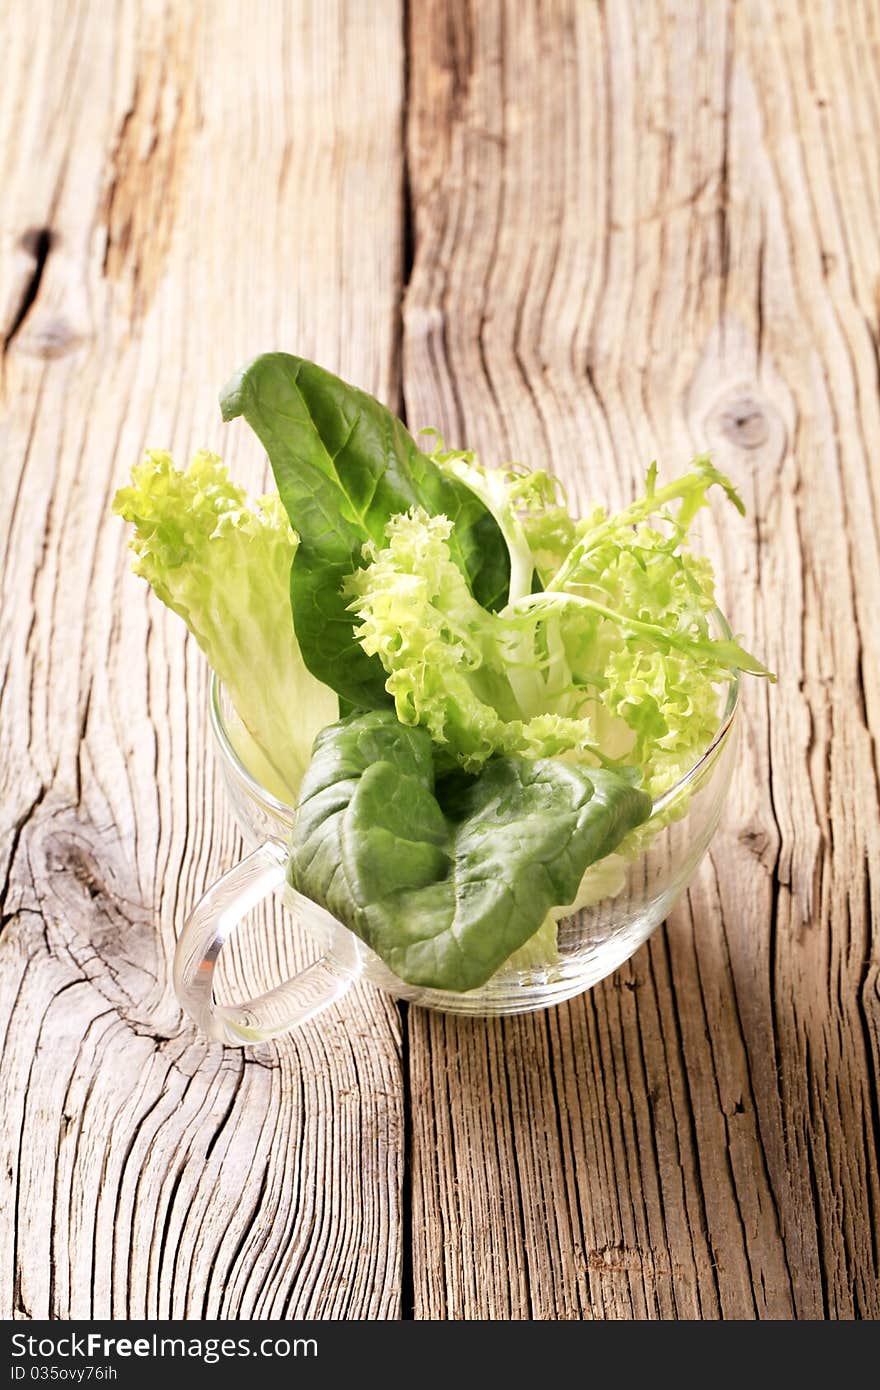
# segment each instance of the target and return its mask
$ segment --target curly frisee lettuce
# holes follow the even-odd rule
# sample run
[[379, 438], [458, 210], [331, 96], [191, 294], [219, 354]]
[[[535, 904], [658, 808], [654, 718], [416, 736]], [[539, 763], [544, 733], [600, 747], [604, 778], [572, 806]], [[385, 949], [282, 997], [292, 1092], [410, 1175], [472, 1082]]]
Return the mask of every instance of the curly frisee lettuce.
[[320, 730], [339, 715], [336, 694], [309, 674], [299, 653], [290, 616], [289, 576], [298, 541], [277, 494], [251, 501], [243, 489], [232, 481], [218, 457], [204, 450], [196, 454], [186, 471], [176, 470], [169, 454], [152, 450], [132, 471], [132, 485], [116, 492], [113, 509], [135, 528], [130, 545], [137, 558], [133, 570], [147, 580], [159, 598], [182, 618], [225, 687], [243, 727], [245, 761], [273, 793], [292, 804], [310, 759], [313, 740]]
[[[717, 483], [738, 503], [730, 483], [701, 458], [692, 473], [657, 492], [652, 469], [646, 496], [614, 518], [597, 509], [544, 591], [522, 593], [496, 615], [477, 604], [448, 553], [449, 522], [416, 509], [390, 520], [385, 545], [364, 547], [365, 568], [354, 571], [346, 586], [358, 624], [356, 634], [365, 652], [379, 657], [387, 673], [386, 686], [401, 722], [426, 726], [435, 742], [471, 771], [495, 755], [559, 756], [583, 763], [638, 767], [652, 796], [660, 795], [686, 771], [712, 739], [719, 721], [720, 691], [735, 670], [769, 674], [739, 643], [713, 636], [714, 580], [710, 563], [682, 546], [709, 487]], [[526, 568], [512, 559], [511, 576]]]

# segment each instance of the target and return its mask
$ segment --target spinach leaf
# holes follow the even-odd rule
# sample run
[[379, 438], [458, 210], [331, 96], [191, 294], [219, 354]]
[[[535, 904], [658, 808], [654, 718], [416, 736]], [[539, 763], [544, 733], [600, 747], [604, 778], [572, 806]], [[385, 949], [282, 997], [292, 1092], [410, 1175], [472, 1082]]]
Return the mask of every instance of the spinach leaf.
[[362, 562], [362, 547], [367, 540], [383, 546], [389, 518], [417, 506], [434, 515], [444, 513], [454, 524], [451, 547], [454, 559], [482, 606], [495, 610], [507, 600], [510, 560], [500, 528], [481, 500], [461, 481], [449, 475], [419, 449], [401, 421], [375, 399], [309, 361], [281, 352], [258, 356], [235, 377], [220, 396], [224, 421], [242, 415], [264, 444], [272, 466], [278, 490], [300, 542], [291, 571], [291, 597], [297, 641], [308, 669], [354, 707], [369, 708], [388, 704], [385, 672], [377, 656], [368, 657], [355, 639], [342, 583]]
[[483, 984], [541, 925], [549, 909], [573, 902], [586, 868], [612, 851], [629, 831], [650, 815], [652, 800], [624, 774], [575, 766], [557, 759], [499, 758], [489, 763], [476, 778], [449, 780], [441, 806], [435, 784], [431, 739], [425, 729], [401, 725], [391, 711], [375, 710], [330, 724], [316, 739], [311, 765], [302, 784], [292, 842], [290, 876], [293, 886], [325, 907], [365, 941], [403, 982], [462, 992]]

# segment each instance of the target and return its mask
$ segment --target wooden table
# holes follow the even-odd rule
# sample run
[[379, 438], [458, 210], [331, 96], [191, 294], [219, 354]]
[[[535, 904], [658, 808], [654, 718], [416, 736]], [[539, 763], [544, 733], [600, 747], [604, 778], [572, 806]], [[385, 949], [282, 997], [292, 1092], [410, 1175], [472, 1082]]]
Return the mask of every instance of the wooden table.
[[[2, 857], [0, 1314], [9, 1317], [847, 1318], [878, 1315], [878, 849], [880, 374], [880, 11], [876, 2], [449, 0], [200, 0], [8, 0], [3, 9], [2, 161], [3, 465]], [[627, 966], [569, 1007], [506, 1022], [461, 1021], [399, 1008], [365, 987], [298, 1036], [249, 1054], [206, 1043], [182, 1020], [170, 989], [170, 959], [184, 911], [241, 852], [207, 746], [205, 664], [182, 628], [129, 572], [124, 533], [109, 500], [145, 446], [216, 447], [250, 486], [265, 478], [260, 451], [243, 426], [221, 426], [216, 391], [248, 356], [276, 346], [313, 357], [488, 459], [552, 463], [578, 503], [628, 500], [653, 456], [671, 473], [706, 446], [745, 494], [748, 521], [715, 508], [702, 539], [720, 558], [731, 619], [779, 673], [778, 686], [749, 682], [741, 756], [724, 824], [684, 902]], [[244, 950], [239, 967], [246, 986], [308, 952], [281, 929], [275, 958]]]

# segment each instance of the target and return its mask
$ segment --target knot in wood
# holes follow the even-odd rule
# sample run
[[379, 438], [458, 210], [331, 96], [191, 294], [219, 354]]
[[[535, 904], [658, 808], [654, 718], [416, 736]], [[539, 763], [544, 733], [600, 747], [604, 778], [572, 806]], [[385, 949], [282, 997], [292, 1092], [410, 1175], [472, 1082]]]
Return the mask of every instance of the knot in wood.
[[760, 447], [767, 441], [770, 430], [768, 415], [764, 406], [752, 396], [741, 396], [722, 408], [719, 414], [720, 430], [730, 443], [744, 450], [752, 450]]
[[29, 323], [18, 344], [18, 350], [23, 354], [47, 360], [53, 360], [64, 356], [78, 348], [86, 335], [77, 329], [64, 316], [56, 315]]

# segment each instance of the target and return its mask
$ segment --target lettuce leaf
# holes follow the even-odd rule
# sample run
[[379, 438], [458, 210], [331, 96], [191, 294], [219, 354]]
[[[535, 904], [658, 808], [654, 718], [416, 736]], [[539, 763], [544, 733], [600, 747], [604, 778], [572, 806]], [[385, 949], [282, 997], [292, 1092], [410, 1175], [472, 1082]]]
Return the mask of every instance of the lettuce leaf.
[[471, 490], [421, 452], [401, 421], [377, 400], [311, 362], [282, 352], [260, 355], [238, 374], [220, 395], [224, 421], [243, 416], [267, 450], [281, 499], [301, 541], [290, 574], [291, 604], [298, 643], [308, 669], [354, 707], [369, 708], [387, 704], [382, 667], [357, 644], [342, 593], [345, 580], [360, 564], [364, 542], [379, 542], [391, 516], [415, 506], [451, 518], [450, 554], [479, 602], [491, 611], [508, 597], [509, 565], [507, 548], [492, 514]]
[[464, 767], [475, 772], [497, 752], [536, 757], [590, 745], [590, 720], [566, 717], [568, 671], [554, 709], [553, 683], [557, 676], [552, 658], [536, 650], [536, 629], [547, 625], [529, 613], [508, 619], [487, 612], [474, 600], [449, 551], [450, 521], [418, 511], [393, 518], [386, 529], [386, 545], [365, 547], [366, 567], [353, 572], [345, 587], [359, 622], [356, 633], [365, 653], [378, 656], [388, 674], [386, 685], [401, 723], [426, 727], [435, 743], [449, 750]]
[[[464, 767], [474, 770], [494, 755], [565, 756], [580, 763], [639, 767], [649, 791], [656, 796], [675, 782], [711, 741], [720, 718], [720, 691], [736, 669], [767, 676], [770, 672], [737, 642], [713, 637], [714, 585], [711, 565], [681, 544], [710, 487], [718, 483], [738, 503], [727, 480], [701, 458], [689, 474], [657, 492], [655, 470], [649, 472], [646, 496], [614, 518], [597, 508], [584, 523], [572, 549], [543, 592], [522, 594], [496, 615], [475, 601], [450, 559], [448, 522], [415, 509], [390, 520], [383, 544], [365, 547], [366, 566], [352, 574], [346, 586], [363, 650], [381, 660], [400, 721], [420, 725]], [[651, 526], [647, 520], [656, 510], [660, 524]]]
[[419, 986], [465, 991], [478, 987], [537, 932], [552, 908], [573, 902], [588, 866], [609, 854], [651, 811], [651, 799], [634, 784], [635, 778], [600, 769], [589, 771], [552, 759], [496, 758], [474, 780], [436, 784], [431, 740], [425, 729], [400, 725], [392, 711], [373, 711], [340, 721], [320, 733], [301, 792], [292, 839], [290, 877], [294, 887], [326, 908], [369, 945], [402, 981]]
[[508, 970], [514, 970], [551, 977], [560, 960], [558, 945], [558, 923], [602, 901], [615, 897], [622, 891], [626, 881], [626, 861], [619, 852], [640, 833], [652, 836], [656, 831], [652, 817], [623, 837], [616, 850], [601, 858], [586, 869], [574, 898], [570, 903], [551, 908], [537, 932], [506, 962]]
[[137, 557], [134, 571], [146, 579], [162, 602], [182, 617], [226, 689], [252, 746], [245, 761], [271, 791], [293, 805], [317, 732], [338, 715], [336, 695], [307, 671], [297, 647], [290, 614], [289, 574], [298, 543], [279, 498], [272, 494], [251, 502], [242, 488], [230, 480], [218, 456], [203, 450], [195, 455], [186, 471], [176, 470], [168, 452], [152, 451], [132, 471], [132, 485], [118, 490], [112, 509], [135, 527], [131, 547]]
[[435, 437], [435, 446], [430, 457], [440, 468], [464, 482], [485, 504], [495, 518], [507, 544], [510, 557], [510, 588], [508, 601], [512, 603], [545, 583], [559, 568], [572, 548], [585, 523], [576, 522], [568, 513], [562, 482], [543, 470], [529, 470], [518, 464], [509, 464], [500, 468], [484, 468], [473, 451], [447, 449], [441, 436], [431, 428], [421, 434]]

